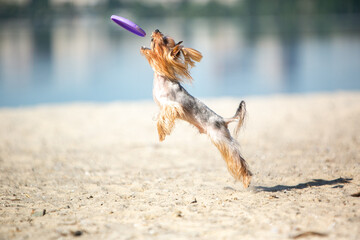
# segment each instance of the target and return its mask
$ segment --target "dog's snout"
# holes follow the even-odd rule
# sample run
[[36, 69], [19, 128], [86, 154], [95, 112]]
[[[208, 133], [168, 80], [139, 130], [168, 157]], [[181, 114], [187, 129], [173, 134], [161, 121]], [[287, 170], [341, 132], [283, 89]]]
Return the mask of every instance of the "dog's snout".
[[157, 28], [155, 31], [155, 33], [159, 33], [160, 32]]

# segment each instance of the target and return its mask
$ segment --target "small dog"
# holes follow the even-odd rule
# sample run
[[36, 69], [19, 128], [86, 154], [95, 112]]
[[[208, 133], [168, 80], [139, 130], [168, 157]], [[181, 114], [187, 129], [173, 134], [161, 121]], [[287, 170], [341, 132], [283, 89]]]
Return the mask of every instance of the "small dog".
[[164, 140], [166, 135], [170, 135], [175, 123], [175, 119], [181, 119], [186, 121], [198, 128], [199, 132], [208, 135], [214, 145], [218, 148], [227, 164], [227, 167], [232, 176], [237, 180], [242, 180], [245, 189], [249, 186], [252, 174], [248, 168], [247, 163], [241, 155], [238, 142], [231, 135], [228, 128], [228, 124], [235, 121], [239, 121], [234, 131], [236, 136], [243, 122], [245, 115], [245, 101], [241, 102], [233, 118], [224, 118], [218, 115], [199, 100], [191, 95], [180, 84], [185, 78], [191, 82], [192, 79], [189, 72], [190, 68], [196, 66], [194, 61], [199, 62], [202, 58], [201, 53], [194, 49], [185, 47], [181, 45], [182, 41], [175, 44], [174, 39], [164, 35], [157, 29], [152, 33], [151, 44], [151, 48], [141, 47], [140, 53], [145, 56], [154, 71], [154, 75], [153, 98], [160, 108], [157, 123], [157, 128], [160, 142]]

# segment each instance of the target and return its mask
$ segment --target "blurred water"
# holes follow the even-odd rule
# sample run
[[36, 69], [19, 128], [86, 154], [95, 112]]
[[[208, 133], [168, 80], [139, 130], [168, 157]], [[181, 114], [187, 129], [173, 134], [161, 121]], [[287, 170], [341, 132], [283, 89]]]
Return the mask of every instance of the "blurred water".
[[360, 90], [360, 29], [359, 18], [355, 16], [321, 16], [315, 19], [304, 17], [283, 18], [279, 17], [270, 17], [206, 19], [134, 19], [148, 34], [144, 39], [122, 29], [106, 18], [93, 18], [84, 16], [74, 19], [56, 19], [49, 22], [42, 22], [26, 20], [9, 20], [0, 22], [0, 106], [19, 106], [58, 102], [89, 101], [101, 102], [123, 100], [139, 100], [152, 98], [152, 79], [153, 73], [145, 58], [140, 55], [139, 50], [142, 45], [149, 46], [151, 31], [157, 28], [173, 37], [178, 41], [183, 40], [185, 46], [194, 48], [203, 53], [204, 58], [192, 71], [194, 83], [186, 86], [190, 93], [199, 97], [210, 97], [227, 96], [242, 97], [250, 95], [347, 90]]

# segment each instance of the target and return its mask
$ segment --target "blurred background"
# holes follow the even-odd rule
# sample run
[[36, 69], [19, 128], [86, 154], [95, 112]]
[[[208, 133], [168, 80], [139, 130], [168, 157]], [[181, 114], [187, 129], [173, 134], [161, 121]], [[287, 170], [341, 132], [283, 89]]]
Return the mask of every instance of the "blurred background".
[[[204, 58], [192, 71], [194, 83], [185, 87], [193, 94], [201, 98], [222, 96], [241, 97], [272, 94], [326, 92], [349, 90], [356, 91], [360, 90], [360, 0], [200, 0], [196, 1], [180, 0], [0, 0], [0, 107], [14, 107], [41, 104], [85, 101], [96, 102], [145, 100], [152, 99], [152, 71], [146, 60], [139, 52], [140, 46], [149, 46], [151, 32], [157, 28], [177, 41], [183, 40], [185, 46], [194, 48], [203, 53]], [[126, 31], [110, 20], [112, 14], [129, 18], [140, 26], [147, 32], [147, 36], [143, 38]]]

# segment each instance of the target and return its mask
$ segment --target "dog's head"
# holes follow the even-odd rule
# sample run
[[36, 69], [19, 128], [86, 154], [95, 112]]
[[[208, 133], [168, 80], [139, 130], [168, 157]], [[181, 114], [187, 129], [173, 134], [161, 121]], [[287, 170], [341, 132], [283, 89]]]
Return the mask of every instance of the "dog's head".
[[192, 79], [189, 72], [190, 68], [196, 65], [194, 61], [199, 62], [202, 58], [201, 53], [196, 50], [189, 48], [185, 48], [182, 44], [181, 46], [182, 41], [175, 43], [174, 39], [170, 37], [164, 35], [157, 29], [151, 35], [151, 49], [141, 48], [141, 53], [146, 57], [150, 64], [153, 69], [160, 74], [174, 81], [180, 81], [184, 78], [191, 81]]

